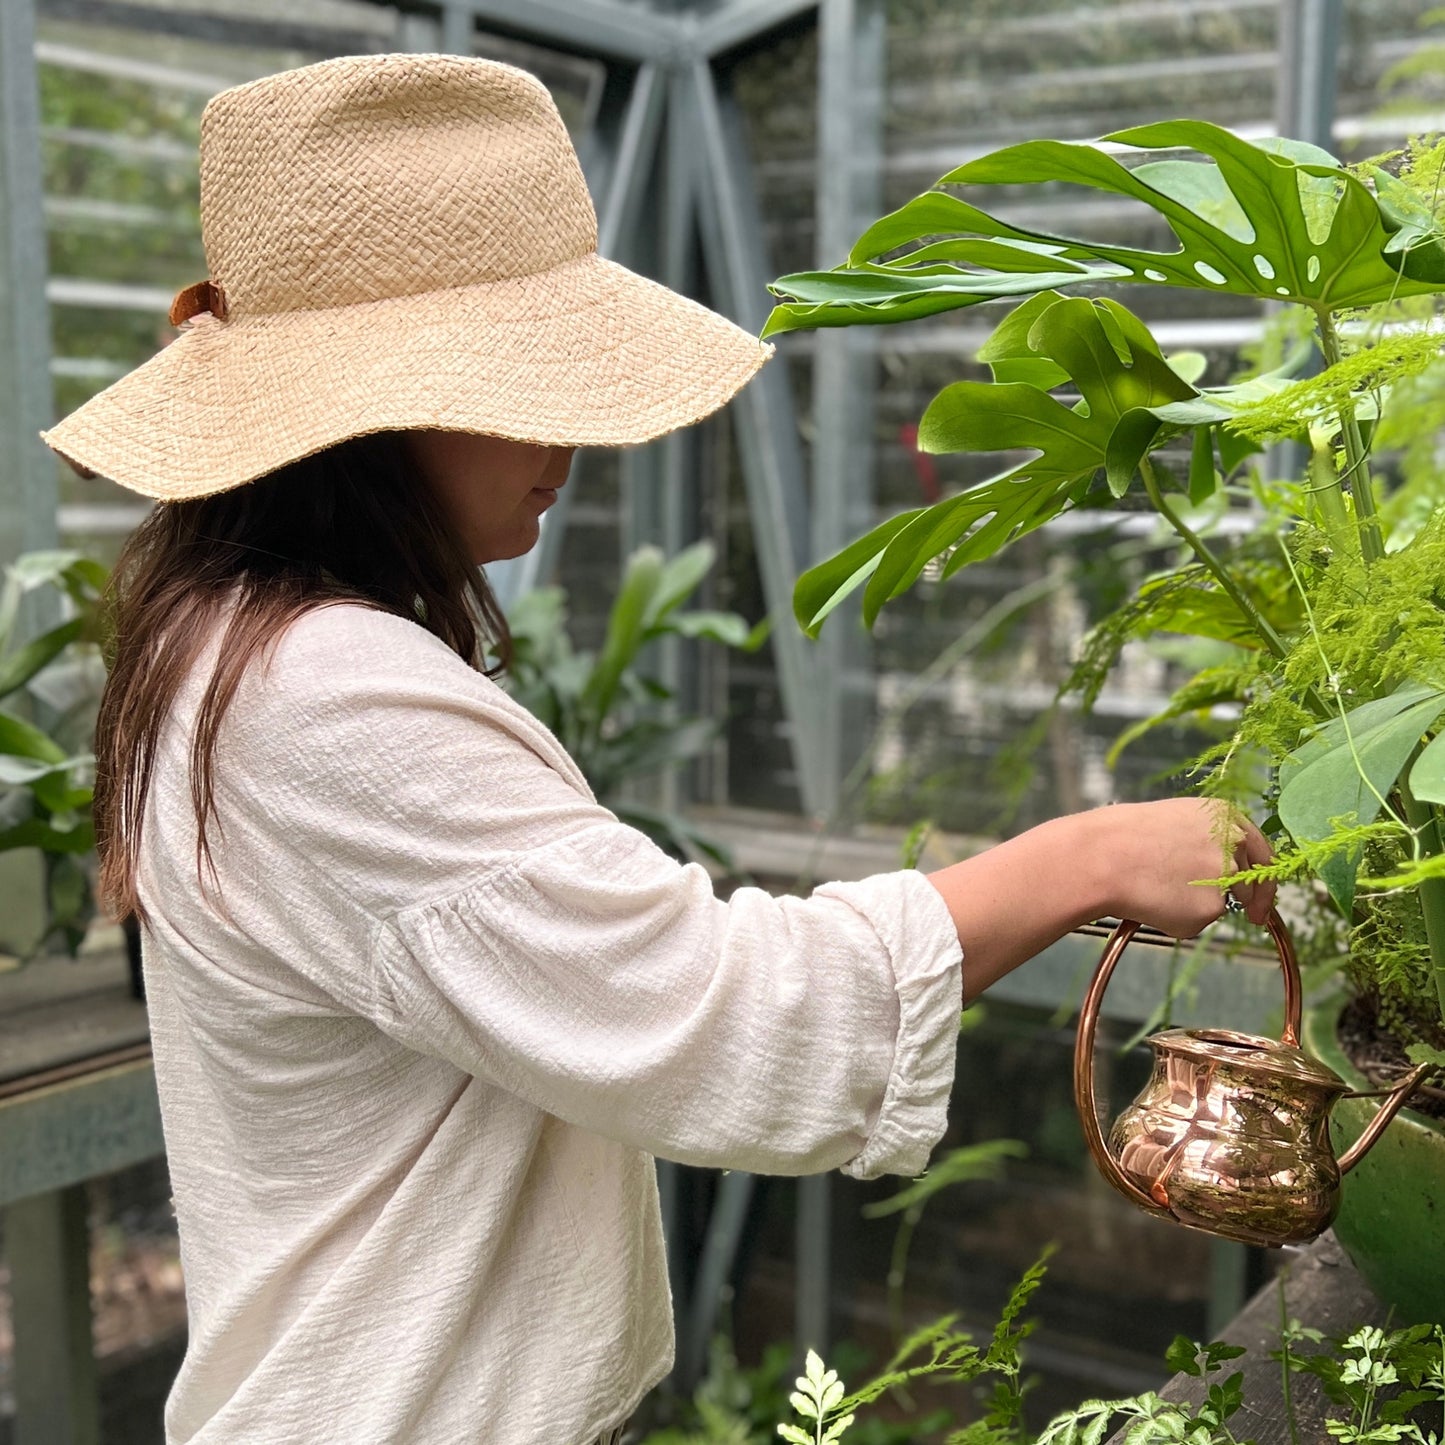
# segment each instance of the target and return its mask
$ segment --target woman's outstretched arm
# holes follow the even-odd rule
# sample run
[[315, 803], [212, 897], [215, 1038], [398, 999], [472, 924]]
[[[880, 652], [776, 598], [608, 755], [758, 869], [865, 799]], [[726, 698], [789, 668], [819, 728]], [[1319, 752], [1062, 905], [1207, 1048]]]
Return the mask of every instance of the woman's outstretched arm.
[[[1130, 917], [1178, 937], [1192, 937], [1220, 916], [1224, 904], [1220, 890], [1198, 882], [1270, 859], [1270, 847], [1256, 827], [1221, 803], [1197, 799], [1173, 799], [1160, 802], [1112, 806], [1053, 820], [928, 877], [952, 914], [964, 952], [964, 997], [969, 1000], [1078, 925], [1103, 916]], [[1242, 885], [1233, 891], [1254, 923], [1262, 924], [1274, 902], [1274, 885]]]

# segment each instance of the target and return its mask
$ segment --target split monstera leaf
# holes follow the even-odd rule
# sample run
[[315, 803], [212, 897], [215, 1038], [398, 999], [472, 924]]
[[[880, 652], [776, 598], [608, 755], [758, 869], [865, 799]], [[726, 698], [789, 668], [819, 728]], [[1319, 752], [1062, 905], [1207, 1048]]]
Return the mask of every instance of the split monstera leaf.
[[[1196, 430], [1190, 489], [1192, 501], [1202, 501], [1215, 489], [1216, 457], [1227, 472], [1256, 446], [1216, 426], [1286, 378], [1258, 378], [1239, 387], [1199, 391], [1186, 377], [1197, 372], [1186, 357], [1166, 360], [1145, 325], [1119, 302], [1066, 297], [1045, 290], [1011, 312], [978, 354], [994, 373], [994, 382], [954, 382], [931, 401], [919, 425], [919, 447], [925, 451], [979, 453], [1028, 450], [1030, 459], [942, 503], [897, 515], [801, 577], [793, 594], [797, 619], [812, 636], [841, 601], [866, 580], [863, 615], [871, 628], [884, 604], [908, 590], [932, 560], [947, 553], [943, 576], [988, 557], [1082, 500], [1100, 474], [1116, 499], [1129, 489], [1149, 453], [1186, 430]], [[1079, 395], [1072, 405], [1050, 394], [1060, 385]]]
[[[1207, 122], [1181, 120], [1118, 131], [1093, 144], [1040, 140], [1009, 146], [943, 175], [937, 187], [1069, 183], [1136, 200], [1155, 211], [1174, 233], [1180, 248], [1168, 252], [1095, 243], [1017, 227], [950, 193], [934, 188], [874, 224], [855, 243], [846, 266], [783, 276], [770, 289], [787, 300], [773, 311], [763, 335], [826, 326], [893, 323], [970, 305], [1091, 282], [1157, 284], [1291, 301], [1330, 311], [1437, 291], [1445, 280], [1445, 257], [1432, 217], [1392, 176], [1376, 171], [1374, 192], [1321, 148], [1285, 138], [1251, 143]], [[1126, 168], [1104, 146], [1152, 151], [1190, 150], [1209, 160], [1164, 159]], [[907, 255], [883, 260], [908, 246]]]
[[[1253, 448], [1228, 427], [1238, 412], [1288, 383], [1285, 374], [1255, 379], [1237, 388], [1199, 390], [1196, 366], [1165, 358], [1145, 325], [1117, 302], [1064, 297], [1062, 290], [1089, 283], [1153, 284], [1299, 303], [1319, 314], [1445, 289], [1445, 246], [1432, 215], [1387, 173], [1377, 172], [1373, 189], [1319, 148], [1286, 139], [1250, 143], [1203, 121], [1176, 121], [1117, 132], [1095, 145], [1040, 140], [1003, 148], [948, 173], [939, 188], [1073, 184], [1142, 202], [1171, 229], [1178, 247], [1166, 252], [1092, 242], [1016, 226], [949, 191], [934, 188], [873, 225], [860, 237], [844, 267], [781, 277], [771, 288], [780, 297], [763, 335], [816, 327], [898, 323], [988, 301], [1021, 299], [978, 355], [993, 371], [993, 383], [956, 382], [932, 401], [920, 425], [919, 445], [924, 451], [988, 453], [1026, 448], [1031, 458], [940, 504], [896, 516], [801, 576], [793, 598], [798, 621], [811, 635], [854, 589], [867, 583], [862, 610], [868, 626], [940, 556], [944, 575], [989, 556], [1081, 501], [1101, 475], [1116, 498], [1147, 473], [1149, 453], [1185, 432], [1193, 432], [1190, 494], [1197, 501], [1214, 489], [1217, 464], [1226, 474]], [[1164, 158], [1129, 168], [1109, 151], [1188, 151], [1205, 159]]]

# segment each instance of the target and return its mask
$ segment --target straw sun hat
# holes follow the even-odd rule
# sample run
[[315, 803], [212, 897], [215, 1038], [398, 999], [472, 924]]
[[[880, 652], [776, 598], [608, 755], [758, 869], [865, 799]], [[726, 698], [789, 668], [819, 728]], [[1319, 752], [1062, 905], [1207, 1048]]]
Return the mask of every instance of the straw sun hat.
[[546, 445], [623, 446], [646, 441], [705, 417], [729, 399], [765, 361], [772, 349], [706, 308], [597, 255], [596, 217], [569, 137], [545, 86], [522, 70], [486, 61], [434, 55], [388, 55], [332, 60], [228, 89], [208, 103], [201, 125], [201, 227], [211, 277], [177, 296], [170, 319], [184, 328], [175, 341], [42, 436], [71, 463], [156, 499], [175, 500], [224, 491], [352, 436], [383, 430], [429, 428], [477, 432]]

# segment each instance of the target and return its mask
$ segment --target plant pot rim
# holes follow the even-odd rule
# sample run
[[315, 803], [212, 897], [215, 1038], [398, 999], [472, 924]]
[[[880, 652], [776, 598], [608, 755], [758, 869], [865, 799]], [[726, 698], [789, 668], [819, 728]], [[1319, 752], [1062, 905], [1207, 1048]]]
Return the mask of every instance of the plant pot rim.
[[[1349, 1083], [1351, 1090], [1375, 1092], [1375, 1088], [1353, 1063], [1343, 1049], [1338, 1036], [1338, 1021], [1351, 996], [1343, 991], [1337, 991], [1305, 1006], [1303, 1025], [1304, 1042], [1310, 1052], [1333, 1069]], [[1439, 1134], [1445, 1134], [1445, 1120], [1434, 1118], [1407, 1107], [1400, 1110], [1390, 1127], [1394, 1128], [1401, 1122]]]

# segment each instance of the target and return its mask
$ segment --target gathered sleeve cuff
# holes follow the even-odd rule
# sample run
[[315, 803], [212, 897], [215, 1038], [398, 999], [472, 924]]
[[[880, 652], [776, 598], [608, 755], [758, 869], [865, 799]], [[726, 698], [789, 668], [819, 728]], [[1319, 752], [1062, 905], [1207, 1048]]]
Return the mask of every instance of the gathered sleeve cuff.
[[878, 1118], [862, 1150], [843, 1166], [845, 1173], [864, 1180], [884, 1174], [920, 1175], [945, 1128], [956, 1063], [956, 1049], [962, 1005], [961, 949], [953, 920], [938, 891], [918, 872], [826, 885], [818, 893], [842, 899], [867, 917], [887, 949], [892, 962], [899, 1017], [892, 1064]]

